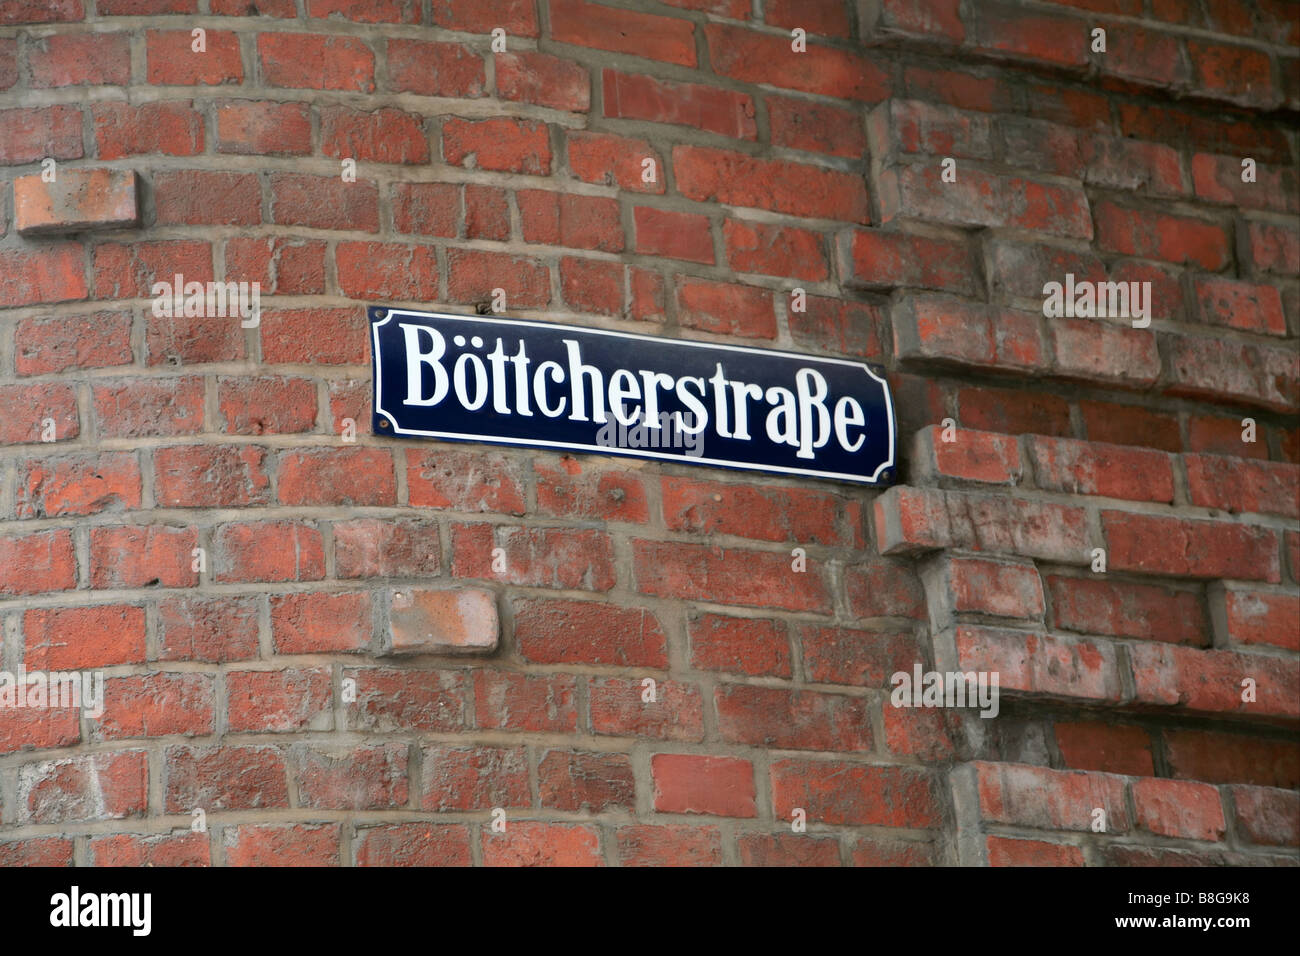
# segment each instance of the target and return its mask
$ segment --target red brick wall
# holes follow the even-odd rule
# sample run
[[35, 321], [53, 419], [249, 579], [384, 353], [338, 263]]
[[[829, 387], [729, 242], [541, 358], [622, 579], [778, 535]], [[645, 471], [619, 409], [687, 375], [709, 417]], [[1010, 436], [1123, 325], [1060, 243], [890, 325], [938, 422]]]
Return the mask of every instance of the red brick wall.
[[[108, 679], [105, 715], [0, 708], [0, 863], [338, 863], [1060, 864], [1295, 863], [1300, 842], [1300, 438], [1298, 148], [1300, 15], [1289, 0], [665, 0], [2, 0], [0, 36], [0, 669], [101, 668]], [[871, 359], [889, 367], [900, 419], [901, 486], [886, 490], [609, 458], [382, 439], [370, 434], [367, 302], [473, 311], [498, 287], [512, 316]], [[501, 621], [494, 653], [393, 655], [398, 594], [454, 588], [486, 592]], [[52, 218], [86, 227], [61, 235], [20, 235], [17, 200], [50, 157], [63, 177], [88, 168], [138, 174], [140, 225], [122, 227], [113, 195], [92, 189]], [[919, 661], [927, 668], [1000, 672], [1001, 714], [892, 708], [889, 675]], [[262, 322], [153, 316], [149, 287], [174, 276], [262, 283]], [[1152, 322], [1045, 317], [1042, 287], [1066, 276], [1152, 282]]]

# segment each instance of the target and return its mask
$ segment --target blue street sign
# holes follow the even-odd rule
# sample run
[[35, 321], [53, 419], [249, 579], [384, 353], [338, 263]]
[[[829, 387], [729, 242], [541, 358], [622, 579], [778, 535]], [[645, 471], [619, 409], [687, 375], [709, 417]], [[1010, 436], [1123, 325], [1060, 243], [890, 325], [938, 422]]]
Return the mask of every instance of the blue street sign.
[[373, 307], [369, 310], [373, 372], [373, 425], [375, 434], [409, 438], [433, 438], [635, 457], [873, 484], [892, 481], [896, 457], [896, 426], [892, 401], [882, 369], [862, 362], [489, 316], [445, 314]]

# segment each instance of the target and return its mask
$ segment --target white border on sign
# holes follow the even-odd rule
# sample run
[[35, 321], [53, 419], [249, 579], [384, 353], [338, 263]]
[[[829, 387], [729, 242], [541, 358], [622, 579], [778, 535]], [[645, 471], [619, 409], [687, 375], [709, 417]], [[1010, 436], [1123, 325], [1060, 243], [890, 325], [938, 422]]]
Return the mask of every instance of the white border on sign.
[[[727, 468], [845, 480], [859, 484], [877, 483], [881, 473], [895, 466], [896, 425], [892, 400], [886, 380], [877, 375], [866, 363], [783, 351], [695, 341], [691, 340], [531, 321], [486, 316], [414, 311], [406, 309], [388, 309], [382, 321], [372, 322], [372, 368], [375, 380], [376, 411], [389, 421], [395, 434], [535, 447], [566, 449], [606, 455], [620, 455], [633, 458], [652, 458], [678, 462], [714, 465]], [[454, 432], [441, 432], [401, 428], [393, 415], [377, 405], [382, 392], [379, 328], [399, 314], [420, 318], [428, 317], [472, 322], [549, 328], [639, 340], [651, 340], [692, 347], [788, 357], [862, 368], [874, 380], [882, 385], [888, 417], [889, 455], [869, 479], [856, 475], [724, 460], [605, 446]]]

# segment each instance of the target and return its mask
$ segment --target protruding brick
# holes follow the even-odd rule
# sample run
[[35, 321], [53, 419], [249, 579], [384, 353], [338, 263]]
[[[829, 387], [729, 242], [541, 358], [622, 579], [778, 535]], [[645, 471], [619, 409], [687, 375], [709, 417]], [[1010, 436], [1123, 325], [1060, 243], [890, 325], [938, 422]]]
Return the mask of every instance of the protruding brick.
[[439, 590], [429, 590], [414, 588], [397, 588], [390, 591], [390, 626], [386, 651], [395, 654], [490, 654], [497, 648], [500, 628], [495, 598], [491, 592], [474, 588]]
[[15, 223], [18, 233], [25, 236], [62, 234], [137, 226], [140, 222], [138, 206], [138, 177], [134, 170], [98, 168], [68, 168], [60, 171], [54, 182], [46, 182], [40, 174], [20, 177], [14, 181]]

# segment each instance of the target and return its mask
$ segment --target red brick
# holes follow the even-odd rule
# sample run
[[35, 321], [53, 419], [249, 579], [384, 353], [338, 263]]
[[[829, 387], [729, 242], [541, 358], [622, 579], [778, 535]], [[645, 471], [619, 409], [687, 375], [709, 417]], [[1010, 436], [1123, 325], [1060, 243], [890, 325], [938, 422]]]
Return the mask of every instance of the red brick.
[[0, 11], [0, 24], [6, 25], [35, 23], [80, 21], [85, 17], [84, 0], [18, 0]]
[[309, 155], [312, 150], [312, 139], [310, 107], [303, 103], [281, 103], [269, 101], [223, 101], [216, 106], [216, 150], [220, 153], [251, 155]]
[[1291, 740], [1263, 739], [1241, 734], [1171, 729], [1164, 732], [1166, 750], [1172, 775], [1177, 778], [1186, 778], [1213, 783], [1244, 783], [1291, 789], [1300, 786], [1300, 753]]
[[194, 434], [202, 430], [203, 406], [203, 379], [196, 377], [168, 379], [138, 379], [126, 384], [95, 386], [92, 391], [94, 410], [100, 436], [121, 438], [145, 436]]
[[831, 297], [810, 295], [805, 298], [803, 311], [795, 311], [787, 305], [787, 322], [792, 337], [799, 346], [820, 351], [830, 351], [861, 358], [880, 358], [882, 354], [879, 330], [883, 320], [877, 305]]
[[866, 187], [862, 178], [851, 174], [783, 161], [761, 159], [745, 154], [707, 147], [676, 146], [672, 155], [678, 190], [686, 197], [698, 201], [715, 201], [729, 205], [746, 206], [801, 216], [865, 223], [869, 221]]
[[207, 598], [184, 596], [162, 599], [158, 604], [159, 659], [166, 661], [188, 661], [222, 663], [253, 658], [258, 654], [258, 602], [252, 597], [237, 598], [227, 597]]
[[965, 243], [904, 234], [862, 230], [853, 230], [847, 243], [841, 242], [842, 273], [848, 285], [866, 288], [892, 288], [897, 286], [943, 290], [973, 296], [981, 291], [976, 278], [979, 274], [971, 250]]
[[186, 285], [191, 282], [207, 283], [214, 280], [212, 250], [207, 241], [189, 240], [163, 240], [129, 244], [105, 243], [94, 248], [95, 297], [100, 298], [152, 298], [154, 284], [160, 282], [171, 285], [176, 274], [183, 274]]
[[21, 376], [57, 373], [72, 369], [95, 368], [128, 365], [134, 361], [131, 340], [131, 314], [126, 312], [101, 311], [77, 316], [24, 319], [16, 324], [14, 358], [16, 373]]
[[546, 664], [587, 664], [667, 669], [668, 664], [666, 639], [658, 620], [650, 611], [637, 608], [612, 607], [602, 602], [567, 600], [523, 599], [516, 602], [514, 616], [514, 637], [521, 656], [526, 660]]
[[781, 276], [816, 281], [827, 279], [829, 272], [823, 237], [819, 234], [808, 230], [727, 219], [722, 226], [728, 264], [734, 272]]
[[1300, 466], [1288, 463], [1258, 462], [1214, 455], [1189, 454], [1184, 457], [1187, 475], [1189, 497], [1192, 504], [1237, 513], [1275, 514], [1293, 518], [1300, 517]]
[[583, 66], [561, 58], [538, 52], [523, 51], [515, 53], [498, 53], [495, 57], [495, 74], [498, 93], [503, 99], [533, 104], [571, 112], [587, 112], [590, 107], [590, 81], [588, 72]]
[[684, 741], [700, 741], [704, 738], [703, 701], [699, 688], [692, 684], [661, 680], [655, 682], [654, 700], [645, 700], [647, 689], [639, 679], [608, 678], [591, 682], [589, 703], [592, 731], [599, 735], [646, 737]]
[[338, 866], [340, 857], [340, 825], [336, 823], [273, 825], [243, 824], [226, 827], [224, 831], [225, 860], [229, 866]]
[[1203, 603], [1198, 592], [1168, 589], [1152, 585], [1105, 579], [1098, 577], [1068, 577], [1050, 574], [1046, 579], [1053, 609], [1053, 621], [1057, 628], [1088, 634], [1100, 634], [1206, 647], [1211, 642]]
[[783, 88], [838, 98], [875, 103], [887, 98], [889, 90], [888, 73], [868, 58], [840, 48], [809, 44], [805, 53], [793, 52], [789, 35], [760, 33], [742, 27], [710, 23], [705, 25], [710, 60], [716, 73], [742, 82], [770, 84]]
[[926, 616], [925, 596], [919, 579], [909, 564], [903, 562], [873, 561], [872, 563], [847, 567], [844, 571], [843, 580], [851, 614], [857, 618], [891, 617], [922, 619]]
[[539, 308], [550, 303], [550, 276], [547, 264], [532, 258], [468, 249], [448, 249], [447, 254], [449, 274], [448, 279], [448, 291], [452, 301], [467, 303], [488, 302], [494, 297], [497, 288], [505, 290], [507, 308]]
[[747, 760], [735, 758], [663, 753], [651, 756], [651, 772], [654, 785], [653, 806], [658, 813], [691, 813], [731, 817], [752, 818], [758, 815], [752, 764]]
[[768, 95], [767, 99], [770, 136], [773, 145], [855, 159], [865, 155], [867, 148], [867, 141], [860, 116], [856, 112], [806, 100]]
[[310, 730], [328, 730], [333, 726], [331, 670], [327, 667], [310, 669], [290, 669], [274, 671], [231, 671], [226, 674], [227, 716], [227, 730], [232, 733], [249, 732], [259, 733]]
[[38, 88], [89, 85], [103, 85], [126, 86], [130, 81], [129, 35], [125, 33], [90, 33], [80, 34], [53, 35], [37, 41], [28, 48], [28, 64], [31, 76], [31, 87]]
[[320, 111], [321, 149], [322, 155], [365, 162], [424, 165], [429, 161], [428, 141], [423, 126], [423, 116], [385, 107], [371, 112], [339, 106], [321, 106]]
[[[217, 362], [238, 362], [247, 358], [241, 319], [238, 315], [205, 317], [157, 317], [147, 311], [145, 334], [146, 363], [151, 367], [189, 365]], [[232, 299], [231, 313], [238, 308]]]
[[50, 158], [58, 160], [80, 159], [84, 154], [82, 136], [82, 112], [75, 105], [53, 105], [39, 108], [23, 108], [0, 110], [0, 165], [22, 165]]
[[325, 292], [325, 242], [321, 240], [301, 240], [288, 237], [266, 238], [232, 238], [226, 242], [225, 274], [230, 281], [259, 282], [261, 294], [319, 294]]
[[269, 86], [366, 93], [374, 92], [374, 54], [363, 42], [347, 36], [329, 36], [282, 32], [258, 34], [257, 48], [264, 80]]
[[638, 592], [682, 599], [779, 608], [787, 610], [826, 613], [831, 605], [831, 598], [814, 560], [810, 568], [801, 572], [793, 571], [791, 556], [785, 552], [756, 552], [680, 543], [632, 540], [633, 563]]
[[[1138, 703], [1172, 707], [1191, 712], [1246, 714], [1293, 719], [1300, 715], [1300, 703], [1292, 692], [1300, 679], [1300, 663], [1282, 658], [1223, 650], [1203, 650], [1164, 644], [1139, 644], [1130, 649]], [[1245, 702], [1242, 682], [1246, 677], [1255, 681], [1255, 700]]]
[[1043, 489], [1071, 494], [1097, 495], [1135, 501], [1172, 502], [1174, 493], [1171, 457], [1162, 453], [1123, 446], [1035, 436], [1029, 440], [1029, 456], [1033, 463], [1036, 484]]
[[173, 735], [206, 736], [215, 731], [214, 702], [214, 679], [211, 675], [192, 673], [157, 673], [148, 675], [108, 678], [104, 686], [105, 713], [93, 721], [92, 738], [96, 740], [113, 740], [137, 737], [157, 737]]
[[588, 3], [583, 0], [550, 0], [551, 37], [554, 41], [599, 49], [691, 67], [696, 65], [694, 23], [685, 19], [658, 16]]
[[163, 31], [149, 29], [146, 33], [146, 51], [147, 81], [152, 85], [219, 85], [228, 83], [239, 84], [243, 82], [243, 68], [238, 34], [210, 29], [205, 32], [205, 50], [196, 53], [193, 48], [194, 40], [189, 30]]
[[361, 309], [347, 308], [317, 308], [264, 310], [260, 327], [262, 359], [266, 363], [341, 365], [361, 365], [368, 362], [368, 351], [366, 321]]
[[104, 452], [49, 459], [33, 459], [20, 467], [15, 508], [18, 518], [53, 517], [67, 515], [86, 515], [108, 510], [131, 510], [140, 508], [142, 479], [138, 462], [132, 452]]
[[408, 745], [403, 741], [343, 749], [328, 749], [299, 747], [295, 749], [295, 774], [301, 806], [313, 809], [342, 810], [395, 809], [405, 807], [408, 802], [407, 761]]
[[603, 72], [604, 115], [608, 117], [690, 126], [733, 138], [752, 140], [757, 138], [754, 103], [750, 95], [698, 84], [679, 83], [606, 68]]
[[779, 820], [791, 820], [794, 808], [804, 809], [809, 822], [834, 825], [875, 825], [913, 829], [938, 827], [941, 814], [929, 774], [916, 768], [875, 766], [837, 761], [798, 759], [779, 759], [772, 762], [771, 773], [773, 812]]
[[1170, 335], [1166, 352], [1166, 392], [1172, 395], [1207, 399], [1220, 403], [1233, 400], [1282, 412], [1294, 413], [1300, 406], [1300, 357], [1293, 348], [1282, 346], [1275, 347], [1192, 336]]
[[1252, 843], [1261, 845], [1294, 847], [1300, 845], [1300, 795], [1288, 790], [1245, 786], [1230, 787], [1238, 830]]
[[343, 677], [356, 682], [357, 701], [347, 710], [346, 721], [348, 730], [388, 733], [411, 731], [442, 733], [457, 733], [466, 729], [466, 678], [461, 671], [400, 670], [393, 668], [344, 669]]
[[467, 184], [464, 191], [465, 215], [465, 232], [467, 238], [506, 240], [510, 233], [510, 218], [505, 189], [475, 184]]
[[438, 298], [438, 270], [435, 250], [429, 246], [415, 246], [396, 243], [361, 242], [339, 242], [335, 251], [339, 288], [346, 295], [354, 299], [430, 301]]
[[892, 488], [875, 501], [875, 526], [879, 548], [885, 554], [954, 548], [1012, 554], [1067, 563], [1085, 564], [1091, 560], [1085, 513], [1081, 508], [1033, 500], [903, 487]]
[[988, 836], [986, 840], [989, 865], [996, 867], [1020, 866], [1038, 867], [1084, 866], [1084, 858], [1081, 848], [1069, 845], [1030, 840]]
[[872, 747], [872, 735], [866, 699], [801, 690], [743, 685], [729, 685], [715, 688], [715, 704], [718, 716], [718, 732], [722, 739], [734, 743], [775, 748], [835, 751], [869, 751]]
[[784, 833], [771, 834], [757, 833], [743, 833], [737, 837], [737, 846], [742, 866], [819, 867], [836, 867], [841, 865], [839, 844], [837, 839], [813, 837], [806, 834]]
[[157, 525], [149, 526], [99, 527], [90, 530], [90, 571], [91, 587], [97, 589], [125, 589], [156, 586], [163, 587], [193, 587], [199, 583], [199, 575], [193, 568], [192, 550], [197, 546], [197, 533], [195, 528], [178, 528]]
[[1222, 634], [1231, 644], [1260, 644], [1277, 646], [1293, 651], [1300, 651], [1300, 595], [1256, 590], [1228, 585], [1211, 596], [1215, 619], [1220, 622]]
[[976, 613], [990, 616], [1028, 620], [1041, 620], [1045, 609], [1042, 584], [1037, 570], [1032, 562], [991, 561], [980, 558], [946, 554], [936, 568], [932, 580], [933, 596], [942, 596], [945, 605], [954, 613]]
[[24, 766], [18, 780], [18, 821], [25, 824], [48, 824], [120, 819], [143, 815], [147, 807], [147, 755], [141, 751], [89, 754]]
[[334, 524], [333, 532], [338, 578], [412, 577], [437, 576], [439, 568], [439, 538], [437, 524], [417, 519], [359, 518]]
[[875, 188], [879, 203], [881, 223], [903, 218], [946, 223], [961, 226], [1008, 227], [1065, 237], [1092, 239], [1093, 230], [1087, 197], [1079, 187], [1050, 184], [967, 169], [955, 184], [942, 182], [943, 170], [937, 165], [901, 167], [877, 178]]
[[99, 160], [121, 159], [127, 156], [157, 153], [176, 156], [188, 156], [202, 153], [204, 149], [204, 120], [189, 101], [164, 101], [133, 105], [123, 102], [96, 103], [90, 107]]
[[1201, 95], [1222, 99], [1254, 107], [1270, 107], [1277, 103], [1279, 96], [1272, 83], [1272, 64], [1269, 56], [1262, 51], [1249, 47], [1212, 43], [1189, 39], [1187, 43], [1188, 57], [1193, 69], [1192, 83]]
[[178, 171], [157, 173], [153, 179], [157, 225], [213, 225], [246, 226], [259, 224], [261, 220], [261, 190], [257, 175], [252, 174], [217, 172]]
[[518, 822], [508, 825], [506, 833], [492, 833], [486, 827], [481, 831], [483, 865], [491, 867], [506, 866], [547, 866], [556, 867], [601, 866], [604, 862], [599, 850], [599, 837], [596, 830], [587, 826], [532, 822]]
[[[614, 185], [629, 191], [661, 194], [665, 192], [665, 178], [661, 156], [646, 141], [607, 134], [576, 130], [566, 132], [569, 167], [573, 175], [581, 181], [602, 185]], [[654, 175], [648, 182], [643, 179], [643, 161], [652, 159]]]
[[791, 677], [790, 643], [783, 624], [777, 621], [704, 614], [688, 622], [692, 656], [692, 665], [697, 668], [758, 676]]
[[891, 675], [899, 671], [910, 671], [912, 664], [923, 656], [921, 647], [911, 632], [810, 625], [798, 625], [798, 642], [802, 652], [806, 678], [817, 683], [841, 684], [881, 688], [887, 687]]
[[1195, 287], [1201, 320], [1209, 324], [1280, 336], [1287, 335], [1286, 320], [1282, 310], [1282, 303], [1277, 287], [1227, 279], [1214, 278], [1196, 281]]
[[955, 633], [957, 671], [998, 672], [1001, 690], [1021, 692], [1028, 695], [1078, 700], [1118, 702], [1121, 692], [1119, 668], [1115, 647], [1106, 641], [1071, 640], [1037, 633], [979, 626], [960, 625]]
[[418, 452], [412, 449], [407, 456], [406, 482], [411, 506], [449, 509], [459, 511], [522, 515], [526, 510], [523, 462], [512, 456], [496, 451], [441, 448], [436, 451]]
[[1134, 781], [1132, 788], [1139, 827], [1160, 836], [1209, 841], [1222, 840], [1226, 826], [1222, 803], [1217, 789], [1210, 785], [1181, 781], [1150, 778]]
[[1230, 240], [1222, 226], [1203, 219], [1157, 213], [1120, 206], [1108, 201], [1101, 201], [1095, 208], [1098, 247], [1106, 251], [1157, 259], [1178, 264], [1192, 264], [1213, 272], [1222, 268], [1230, 261]]
[[[392, 188], [392, 197], [394, 225], [398, 232], [411, 234], [446, 237], [455, 237], [457, 233], [456, 223], [460, 204], [459, 189], [452, 183], [395, 183]], [[436, 263], [431, 263], [434, 267], [434, 277], [436, 281]]]
[[635, 809], [635, 785], [630, 758], [625, 754], [559, 750], [550, 750], [541, 755], [538, 762], [538, 787], [540, 804], [544, 808], [592, 813]]
[[372, 631], [370, 595], [365, 592], [347, 592], [334, 594], [312, 592], [299, 594], [278, 595], [270, 597], [270, 617], [273, 640], [277, 653], [291, 654], [362, 651], [369, 645]]
[[1072, 319], [1056, 318], [1049, 322], [1053, 340], [1055, 373], [1057, 377], [1089, 383], [1105, 383], [1124, 388], [1144, 388], [1155, 383], [1160, 376], [1161, 364], [1155, 336], [1152, 332], [1094, 319]]
[[761, 540], [843, 545], [852, 543], [849, 535], [842, 530], [840, 516], [845, 503], [837, 497], [805, 489], [751, 487], [667, 477], [660, 480], [665, 522], [671, 530], [711, 535], [716, 534], [734, 535]]
[[391, 23], [418, 24], [420, 20], [420, 3], [416, 0], [308, 0], [307, 15], [314, 18], [329, 18], [336, 15], [352, 21], [366, 23]]
[[319, 580], [324, 577], [324, 561], [321, 534], [312, 526], [293, 522], [272, 520], [225, 524], [213, 532], [213, 544], [217, 554], [215, 580], [221, 583], [251, 581], [273, 582]]
[[99, 605], [61, 609], [31, 609], [23, 614], [23, 630], [25, 637], [25, 666], [31, 670], [85, 669], [141, 662], [145, 659], [145, 615], [143, 607], [123, 605]]
[[1086, 435], [1089, 441], [1140, 446], [1170, 452], [1178, 452], [1183, 448], [1178, 419], [1175, 415], [1151, 411], [1143, 407], [1122, 405], [1093, 401], [1079, 401], [1079, 407]]
[[87, 295], [83, 247], [78, 243], [60, 243], [32, 251], [18, 249], [0, 252], [0, 308], [31, 305], [85, 299]]
[[931, 424], [918, 433], [915, 440], [914, 460], [920, 472], [935, 477], [990, 484], [1016, 485], [1020, 483], [1022, 473], [1018, 441], [1009, 436], [970, 429], [954, 429], [951, 435], [952, 441], [945, 440], [946, 429]]
[[746, 337], [776, 339], [777, 327], [772, 292], [757, 287], [678, 276], [676, 283], [679, 322], [686, 327], [721, 334], [740, 335]]
[[70, 747], [81, 742], [80, 722], [81, 707], [48, 706], [12, 709], [0, 727], [0, 754], [8, 754], [22, 751]]
[[414, 823], [367, 827], [358, 831], [356, 843], [356, 865], [387, 867], [445, 866], [466, 867], [471, 865], [469, 829], [463, 825]]
[[1224, 522], [1197, 521], [1102, 510], [1101, 519], [1110, 569], [1185, 577], [1280, 581], [1277, 535], [1271, 530]]
[[528, 766], [524, 747], [510, 749], [491, 747], [457, 748], [442, 746], [423, 747], [422, 792], [421, 809], [433, 811], [461, 810], [485, 812], [493, 808], [516, 808], [531, 806]]
[[620, 827], [615, 832], [621, 866], [723, 866], [721, 838], [718, 828], [712, 827], [632, 825]]
[[70, 532], [66, 530], [55, 530], [26, 535], [12, 534], [0, 537], [0, 593], [10, 596], [71, 589], [76, 586], [77, 566]]
[[554, 468], [541, 460], [533, 460], [533, 470], [536, 476], [537, 505], [539, 512], [549, 515], [644, 523], [648, 520], [649, 514], [645, 485], [639, 477], [629, 472], [614, 471], [588, 466], [584, 469], [582, 462], [566, 456]]
[[209, 837], [204, 833], [165, 834], [153, 836], [139, 836], [127, 834], [116, 834], [92, 837], [88, 849], [92, 865], [102, 867], [194, 867], [209, 866], [211, 862]]
[[1038, 316], [959, 300], [929, 296], [906, 297], [896, 304], [892, 312], [895, 350], [903, 362], [933, 363], [1007, 372], [1029, 372], [1041, 370], [1046, 364], [1042, 322]]
[[618, 202], [610, 198], [563, 194], [544, 190], [521, 190], [516, 193], [523, 238], [526, 242], [614, 252], [620, 252], [624, 247]]
[[265, 450], [251, 445], [235, 446], [171, 446], [154, 450], [155, 498], [161, 507], [232, 507], [270, 503], [269, 477], [265, 469]]
[[551, 152], [548, 127], [541, 122], [502, 117], [473, 120], [450, 117], [443, 124], [443, 151], [448, 164], [476, 169], [540, 175], [549, 175], [551, 167]]
[[1052, 14], [1029, 14], [1008, 4], [988, 3], [979, 9], [972, 36], [974, 49], [1061, 67], [1080, 68], [1088, 63], [1088, 31], [1086, 21]]
[[1094, 722], [1059, 722], [1054, 725], [1055, 739], [1066, 768], [1076, 770], [1087, 770], [1134, 776], [1154, 776], [1153, 748], [1150, 733], [1137, 726], [1112, 725]]
[[1132, 825], [1125, 802], [1124, 778], [1109, 774], [1061, 771], [1023, 765], [976, 762], [973, 766], [977, 775], [980, 815], [989, 822], [1010, 824], [1028, 828], [1074, 831], [1091, 831], [1094, 807], [1105, 810], [1106, 833], [1122, 833], [1130, 830]]
[[532, 37], [539, 36], [534, 0], [432, 0], [432, 22], [436, 25], [460, 31], [474, 33], [488, 33], [496, 27], [503, 28], [509, 35]]
[[371, 232], [378, 232], [378, 191], [374, 183], [361, 180], [346, 182], [335, 176], [320, 177], [288, 173], [272, 173], [270, 177], [271, 193], [271, 221], [279, 225], [307, 226], [311, 228]]
[[636, 206], [633, 211], [636, 236], [635, 251], [639, 253], [708, 264], [716, 262], [710, 220], [702, 215], [681, 213], [641, 206]]
[[577, 729], [577, 693], [578, 679], [564, 675], [535, 675], [507, 672], [480, 670], [474, 673], [474, 690], [476, 723], [479, 728], [529, 732], [572, 733]]
[[1246, 222], [1247, 238], [1251, 259], [1258, 270], [1285, 275], [1295, 275], [1300, 273], [1300, 232], [1277, 223]]

